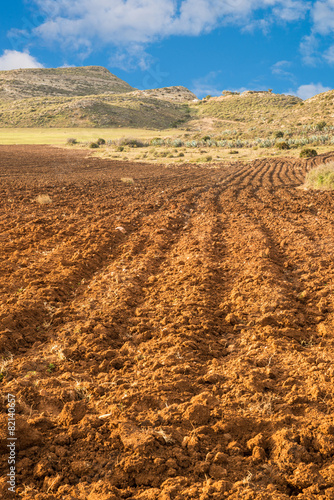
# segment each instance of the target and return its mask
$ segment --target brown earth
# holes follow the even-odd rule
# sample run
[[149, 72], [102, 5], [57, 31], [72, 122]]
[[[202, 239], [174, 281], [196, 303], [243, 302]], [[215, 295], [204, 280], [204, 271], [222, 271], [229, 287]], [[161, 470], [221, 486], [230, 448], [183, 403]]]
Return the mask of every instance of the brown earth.
[[[330, 159], [331, 155], [310, 160], [257, 160], [250, 164], [232, 163], [211, 168], [195, 166], [158, 166], [85, 158], [86, 152], [42, 147], [0, 146], [1, 206], [0, 226], [1, 266], [0, 346], [3, 359], [0, 408], [1, 465], [0, 498], [87, 500], [282, 499], [334, 499], [334, 444], [333, 391], [334, 369], [333, 308], [334, 194], [298, 189], [311, 165]], [[7, 393], [16, 396], [16, 496], [7, 492]], [[37, 195], [48, 195], [53, 203], [40, 204], [35, 201]]]

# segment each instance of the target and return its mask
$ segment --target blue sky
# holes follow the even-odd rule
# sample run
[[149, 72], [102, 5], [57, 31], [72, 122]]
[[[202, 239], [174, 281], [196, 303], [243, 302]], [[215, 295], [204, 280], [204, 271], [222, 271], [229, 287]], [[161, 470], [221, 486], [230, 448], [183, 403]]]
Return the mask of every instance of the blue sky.
[[334, 0], [305, 1], [297, 0], [14, 0], [0, 6], [0, 70], [28, 67], [49, 67], [95, 65], [105, 66], [113, 73], [140, 89], [184, 84], [200, 97], [209, 94], [218, 95], [224, 90], [256, 89], [263, 90], [270, 88], [277, 93], [292, 93], [306, 98], [334, 87]]

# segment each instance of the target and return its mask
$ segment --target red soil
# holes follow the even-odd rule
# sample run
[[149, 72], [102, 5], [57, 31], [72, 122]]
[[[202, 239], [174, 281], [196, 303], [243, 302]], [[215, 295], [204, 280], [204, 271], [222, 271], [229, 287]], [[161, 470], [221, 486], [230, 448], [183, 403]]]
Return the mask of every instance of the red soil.
[[[0, 147], [1, 210], [0, 221], [0, 244], [1, 252], [0, 359], [10, 360], [3, 368], [1, 408], [0, 498], [96, 500], [273, 499], [334, 499], [333, 305], [334, 194], [298, 190], [310, 165], [330, 159], [331, 155], [310, 160], [259, 160], [247, 165], [239, 163], [208, 167], [188, 166], [158, 166], [85, 158], [85, 153], [44, 147]], [[7, 393], [16, 395], [17, 429], [16, 495], [7, 492]], [[38, 204], [34, 199], [42, 193], [51, 196], [51, 204]], [[133, 184], [120, 181], [126, 176], [135, 179]]]

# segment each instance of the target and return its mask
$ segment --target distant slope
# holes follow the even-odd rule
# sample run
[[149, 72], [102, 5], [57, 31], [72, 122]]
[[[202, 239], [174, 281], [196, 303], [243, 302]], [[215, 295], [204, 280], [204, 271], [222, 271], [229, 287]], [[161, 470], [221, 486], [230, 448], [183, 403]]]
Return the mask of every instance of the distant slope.
[[302, 101], [299, 97], [267, 93], [246, 93], [239, 95], [230, 95], [207, 99], [201, 101], [193, 106], [196, 111], [197, 109], [198, 117], [213, 117], [217, 119], [241, 122], [253, 122], [264, 121], [269, 119], [273, 120], [281, 115], [282, 111], [288, 108], [291, 109]]
[[198, 100], [195, 94], [183, 86], [176, 86], [144, 90], [135, 89], [103, 67], [95, 66], [88, 67], [45, 69], [27, 69], [7, 71], [0, 71], [0, 127], [114, 127], [162, 129], [185, 125], [190, 132], [228, 132], [232, 130], [234, 136], [249, 138], [257, 136], [266, 137], [283, 127], [289, 134], [319, 127], [319, 122], [326, 122], [326, 125], [334, 126], [334, 91], [325, 92], [305, 101], [295, 96], [275, 94], [271, 92], [252, 92], [236, 93], [225, 91], [222, 96]]
[[106, 68], [95, 66], [89, 66], [87, 67], [64, 68], [50, 69], [25, 69], [6, 71], [0, 71], [0, 99], [18, 99], [34, 97], [51, 96], [81, 96], [111, 93], [117, 93], [130, 92], [136, 90], [128, 84], [111, 73]]
[[161, 129], [174, 127], [185, 122], [190, 118], [188, 106], [159, 99], [146, 97], [137, 97], [127, 94], [117, 94], [115, 95], [103, 95], [79, 97], [53, 97], [33, 98], [16, 101], [9, 100], [0, 102], [0, 127], [127, 127]]

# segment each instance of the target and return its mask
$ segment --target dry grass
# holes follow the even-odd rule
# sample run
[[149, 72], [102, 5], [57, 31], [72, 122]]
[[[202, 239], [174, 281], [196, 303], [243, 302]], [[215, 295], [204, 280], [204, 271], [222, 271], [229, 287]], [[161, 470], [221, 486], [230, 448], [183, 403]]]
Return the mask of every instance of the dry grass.
[[52, 200], [49, 195], [48, 195], [42, 194], [44, 195], [38, 195], [35, 199], [36, 202], [41, 205], [50, 204], [52, 203]]
[[330, 163], [320, 165], [314, 168], [307, 173], [305, 181], [305, 187], [310, 189], [333, 190], [334, 188], [334, 162], [328, 162]]
[[134, 179], [130, 177], [124, 177], [120, 179], [122, 180], [121, 181], [126, 184], [134, 184]]

